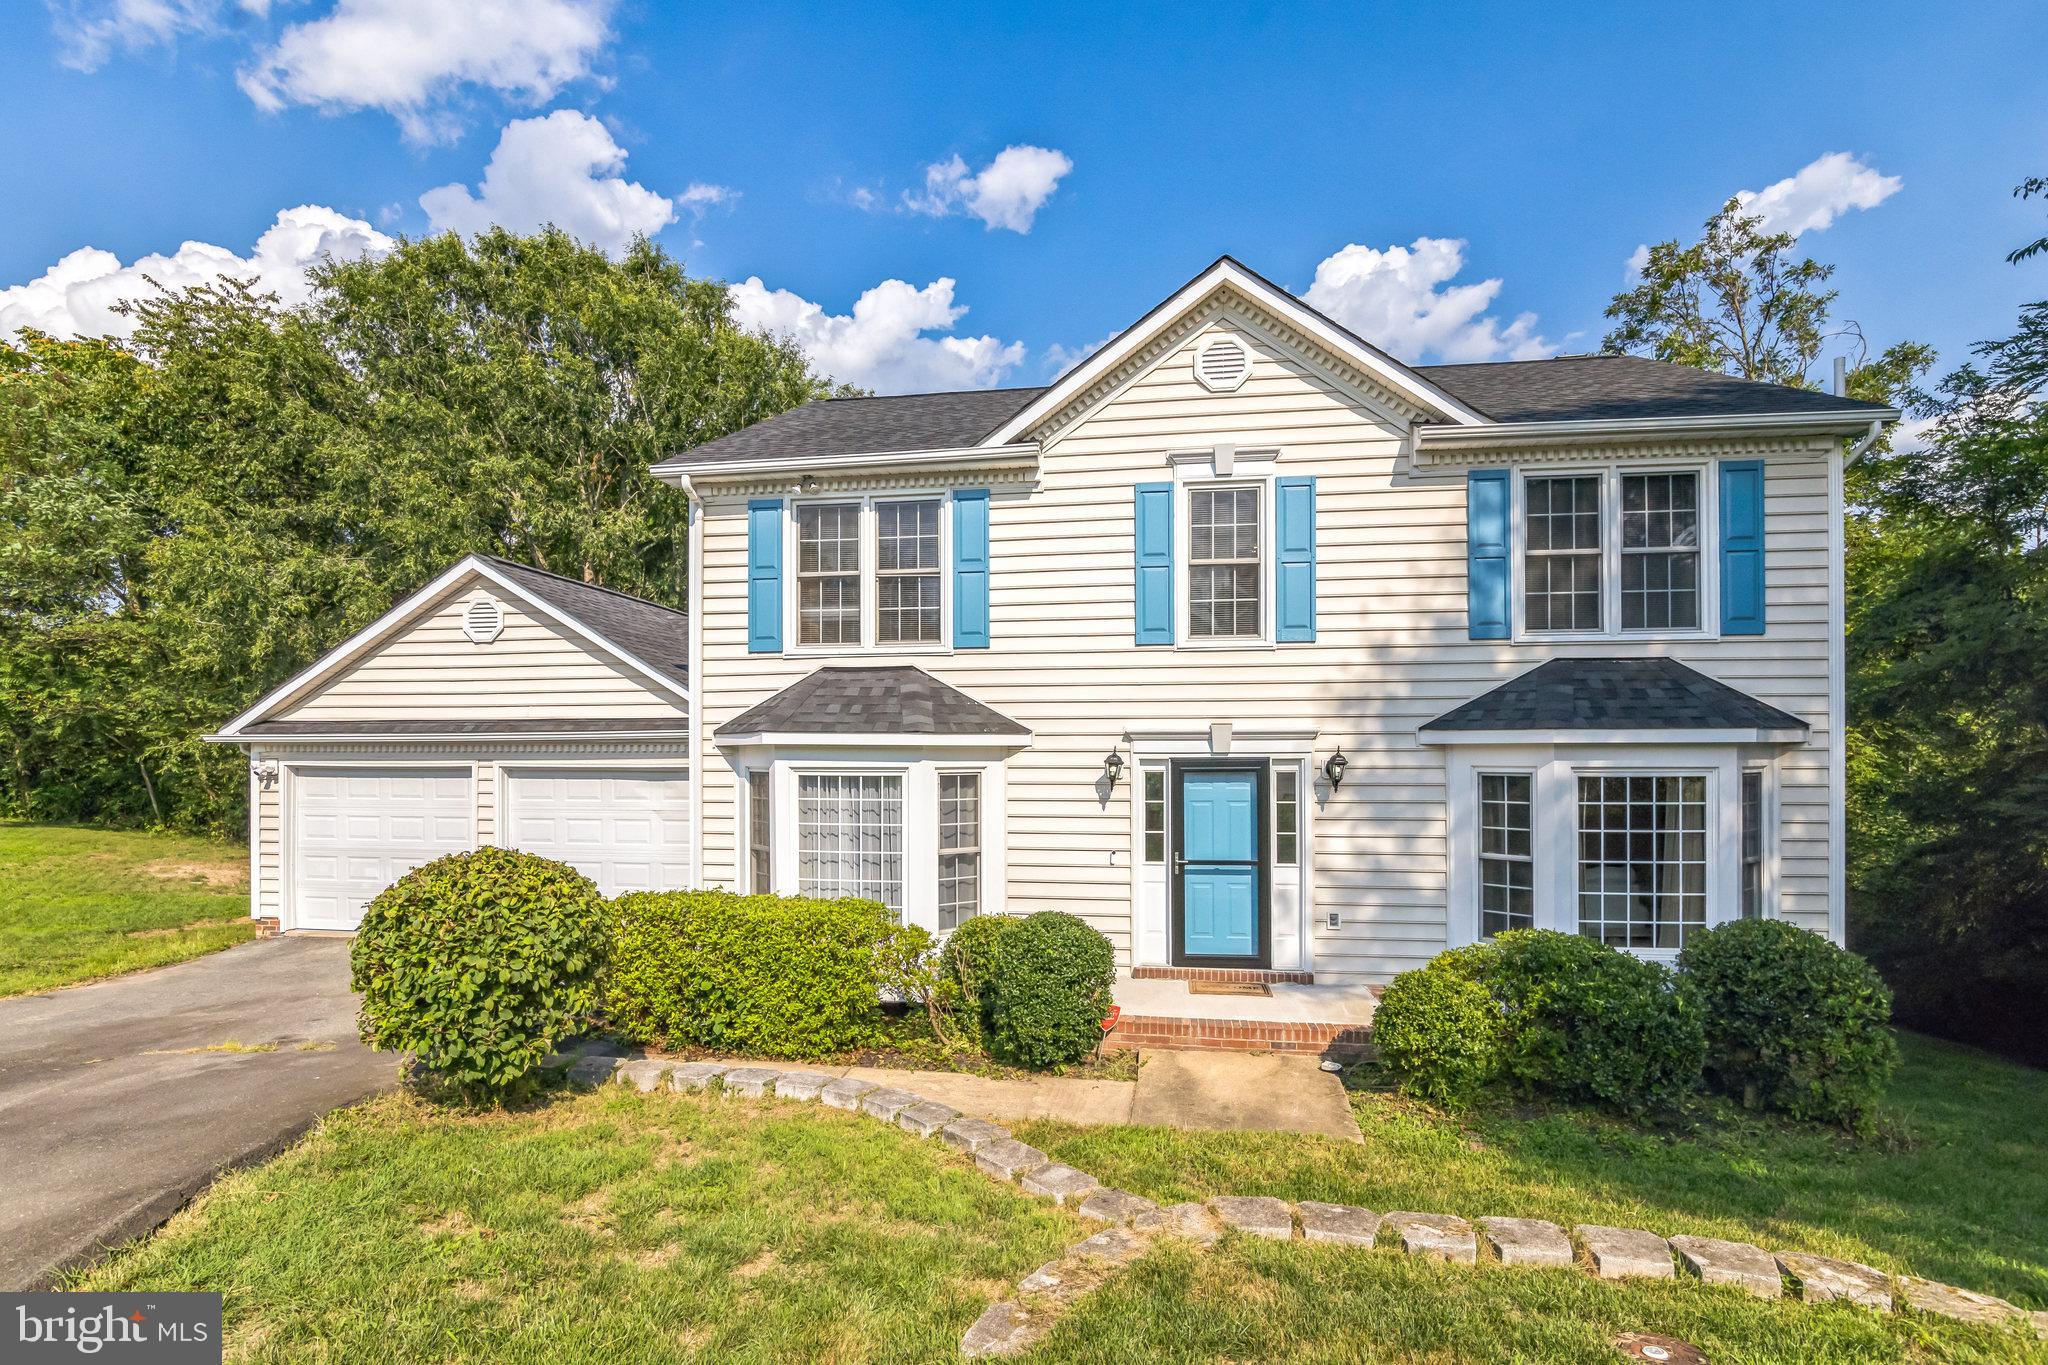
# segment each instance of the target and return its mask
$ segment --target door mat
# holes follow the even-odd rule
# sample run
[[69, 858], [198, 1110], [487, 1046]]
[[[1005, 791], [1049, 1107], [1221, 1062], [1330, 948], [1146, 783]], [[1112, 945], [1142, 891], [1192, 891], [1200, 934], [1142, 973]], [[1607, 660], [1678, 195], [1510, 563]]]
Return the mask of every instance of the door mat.
[[1240, 983], [1195, 980], [1187, 982], [1189, 994], [1244, 997], [1271, 997], [1270, 986], [1262, 983]]

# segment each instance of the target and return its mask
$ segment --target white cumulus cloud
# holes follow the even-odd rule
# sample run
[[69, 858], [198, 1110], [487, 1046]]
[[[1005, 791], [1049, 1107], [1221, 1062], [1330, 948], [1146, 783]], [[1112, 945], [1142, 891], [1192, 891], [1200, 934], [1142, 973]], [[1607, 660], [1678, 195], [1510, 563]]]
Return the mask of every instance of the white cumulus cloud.
[[[219, 26], [225, 0], [51, 0], [52, 29], [59, 43], [59, 60], [68, 67], [89, 72], [101, 67], [117, 47], [129, 53], [172, 42], [183, 34], [209, 34]], [[267, 0], [240, 0], [234, 8], [260, 18], [267, 9]]]
[[459, 133], [460, 122], [451, 104], [466, 87], [488, 89], [530, 105], [545, 103], [569, 83], [593, 76], [596, 59], [610, 40], [613, 0], [338, 0], [330, 14], [290, 25], [238, 75], [239, 85], [261, 108], [274, 112], [295, 104], [333, 112], [380, 108], [397, 118], [407, 138], [417, 142], [446, 141]]
[[967, 164], [958, 154], [926, 168], [926, 183], [922, 194], [905, 191], [902, 203], [911, 211], [939, 217], [963, 214], [980, 219], [990, 229], [1003, 228], [1022, 234], [1029, 233], [1039, 210], [1049, 201], [1061, 179], [1073, 170], [1073, 161], [1059, 150], [1015, 144], [1004, 149], [977, 173], [970, 173]]
[[111, 252], [87, 246], [69, 253], [34, 281], [0, 290], [0, 340], [11, 339], [20, 328], [33, 327], [56, 336], [128, 336], [137, 320], [114, 311], [116, 303], [154, 295], [157, 285], [173, 291], [228, 277], [253, 280], [259, 290], [275, 293], [288, 306], [304, 302], [310, 295], [307, 268], [326, 260], [386, 254], [396, 242], [367, 223], [321, 206], [308, 205], [282, 210], [246, 257], [207, 242], [186, 241], [173, 254], [150, 254], [125, 265]]
[[703, 182], [692, 182], [676, 199], [677, 204], [698, 218], [713, 208], [728, 207], [740, 198], [742, 192], [731, 187]]
[[1463, 284], [1451, 283], [1464, 267], [1465, 241], [1457, 239], [1421, 237], [1410, 245], [1378, 249], [1352, 243], [1320, 262], [1304, 299], [1368, 341], [1405, 360], [1439, 359], [1452, 362], [1545, 358], [1558, 348], [1536, 333], [1536, 316], [1525, 312], [1506, 322], [1488, 312], [1503, 286], [1498, 278]]
[[1735, 196], [1748, 214], [1761, 217], [1763, 232], [1799, 234], [1827, 229], [1838, 217], [1852, 209], [1872, 209], [1902, 189], [1901, 177], [1883, 175], [1846, 152], [1830, 152], [1822, 155], [1790, 176], [1759, 191], [1739, 190]]
[[758, 277], [751, 277], [730, 287], [732, 315], [739, 324], [793, 340], [820, 371], [840, 381], [886, 393], [993, 387], [1024, 359], [1026, 349], [1022, 342], [1004, 342], [993, 336], [968, 337], [927, 333], [949, 333], [968, 308], [954, 303], [955, 280], [943, 277], [919, 289], [900, 279], [888, 279], [862, 293], [848, 314], [830, 314], [820, 305], [787, 290], [767, 288]]
[[495, 225], [526, 234], [550, 222], [581, 241], [611, 253], [624, 249], [636, 235], [651, 235], [677, 219], [676, 202], [622, 176], [626, 154], [599, 120], [572, 110], [558, 110], [546, 116], [512, 121], [503, 131], [475, 192], [458, 183], [431, 189], [418, 199], [434, 230], [474, 234]]

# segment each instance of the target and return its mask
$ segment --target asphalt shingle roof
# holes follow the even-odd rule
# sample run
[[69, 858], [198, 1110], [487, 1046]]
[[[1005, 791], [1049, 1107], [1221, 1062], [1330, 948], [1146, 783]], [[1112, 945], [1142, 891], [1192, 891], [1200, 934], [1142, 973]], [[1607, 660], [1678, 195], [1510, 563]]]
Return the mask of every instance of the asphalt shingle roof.
[[486, 557], [491, 565], [538, 598], [555, 607], [641, 661], [682, 683], [687, 681], [687, 616], [683, 613], [629, 594], [588, 584], [506, 559]]
[[1550, 660], [1440, 716], [1422, 728], [1433, 731], [1554, 731], [1624, 729], [1718, 729], [1807, 730], [1806, 722], [1669, 658], [1564, 658]]
[[[1814, 391], [1743, 380], [1642, 357], [1598, 355], [1527, 361], [1413, 367], [1417, 374], [1493, 421], [1510, 422], [1803, 414], [1825, 412], [1884, 412], [1883, 406]], [[1039, 387], [817, 400], [675, 456], [690, 463], [887, 453], [972, 447], [1046, 391]]]
[[721, 726], [719, 736], [771, 733], [1009, 737], [1028, 735], [1028, 729], [913, 666], [823, 667]]

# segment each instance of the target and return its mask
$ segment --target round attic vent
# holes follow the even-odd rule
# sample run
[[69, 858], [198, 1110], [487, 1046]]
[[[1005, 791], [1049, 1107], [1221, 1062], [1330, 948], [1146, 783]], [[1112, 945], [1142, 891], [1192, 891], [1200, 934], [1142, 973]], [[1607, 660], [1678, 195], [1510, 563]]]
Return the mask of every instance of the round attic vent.
[[469, 604], [464, 614], [463, 631], [469, 640], [479, 645], [492, 643], [501, 633], [504, 626], [503, 610], [499, 603], [488, 597], [478, 597]]
[[1251, 369], [1251, 355], [1247, 346], [1236, 337], [1227, 335], [1213, 338], [1203, 343], [1196, 353], [1194, 367], [1197, 380], [1211, 392], [1228, 392], [1236, 390], [1244, 383]]

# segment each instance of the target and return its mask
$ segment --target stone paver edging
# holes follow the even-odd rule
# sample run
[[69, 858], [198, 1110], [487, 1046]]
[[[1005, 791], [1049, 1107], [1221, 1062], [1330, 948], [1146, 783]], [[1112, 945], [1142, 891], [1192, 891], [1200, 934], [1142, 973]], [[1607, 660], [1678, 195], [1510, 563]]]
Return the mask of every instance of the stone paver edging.
[[1388, 1212], [1308, 1201], [1297, 1204], [1265, 1196], [1226, 1196], [1161, 1208], [1152, 1201], [1113, 1188], [1013, 1138], [1002, 1126], [958, 1112], [908, 1090], [806, 1071], [700, 1062], [678, 1064], [587, 1053], [551, 1058], [574, 1085], [593, 1086], [616, 1080], [644, 1092], [716, 1090], [729, 1096], [820, 1102], [892, 1124], [923, 1139], [935, 1138], [969, 1156], [983, 1173], [1110, 1225], [1023, 1278], [1012, 1297], [989, 1307], [964, 1335], [960, 1349], [969, 1358], [1018, 1354], [1044, 1335], [1070, 1305], [1140, 1257], [1159, 1237], [1178, 1237], [1209, 1246], [1230, 1229], [1249, 1236], [1369, 1248], [1392, 1247], [1411, 1255], [1470, 1265], [1577, 1267], [1606, 1281], [1675, 1277], [1674, 1262], [1691, 1278], [1775, 1300], [1789, 1283], [1801, 1302], [1847, 1302], [1879, 1313], [1906, 1309], [1972, 1324], [2019, 1328], [2048, 1339], [2048, 1313], [2030, 1312], [1996, 1297], [1910, 1276], [1894, 1277], [1867, 1265], [1797, 1252], [1772, 1253], [1750, 1244], [1684, 1234], [1665, 1239], [1645, 1230], [1579, 1225], [1570, 1231], [1539, 1219], [1482, 1217], [1477, 1231], [1463, 1217], [1425, 1212]]

